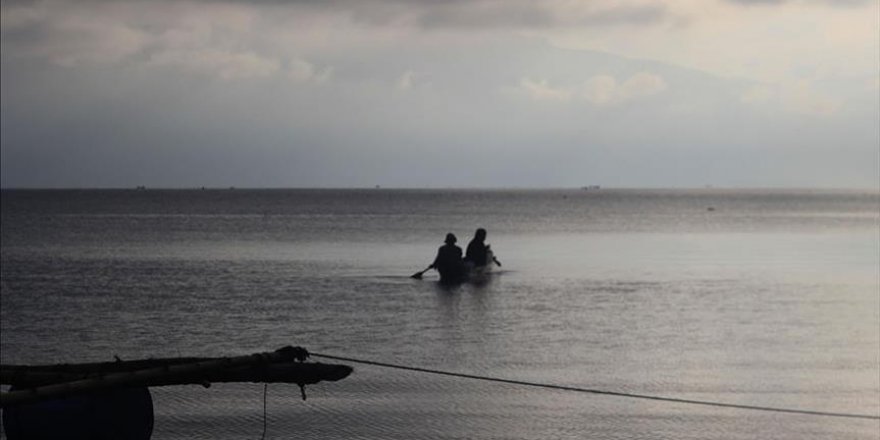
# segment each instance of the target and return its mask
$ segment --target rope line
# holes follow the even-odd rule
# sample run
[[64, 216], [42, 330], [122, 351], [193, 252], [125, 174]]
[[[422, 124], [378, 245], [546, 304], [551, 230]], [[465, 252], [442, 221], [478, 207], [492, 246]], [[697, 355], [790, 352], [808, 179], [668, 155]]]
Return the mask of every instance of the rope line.
[[760, 411], [799, 414], [805, 415], [880, 420], [880, 416], [863, 414], [818, 411], [728, 403], [637, 394], [568, 386], [514, 380], [423, 368], [359, 359], [311, 352], [310, 356], [395, 369], [441, 375], [494, 382], [567, 391], [640, 399], [696, 405]]
[[268, 383], [264, 383], [263, 396], [263, 427], [262, 434], [260, 438], [261, 440], [265, 440], [267, 432], [267, 427], [268, 423], [267, 418], [267, 399]]

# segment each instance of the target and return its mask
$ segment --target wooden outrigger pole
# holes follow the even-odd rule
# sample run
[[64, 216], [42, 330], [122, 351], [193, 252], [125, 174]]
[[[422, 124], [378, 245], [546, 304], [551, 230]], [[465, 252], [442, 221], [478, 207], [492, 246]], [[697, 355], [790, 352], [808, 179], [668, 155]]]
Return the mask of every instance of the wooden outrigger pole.
[[350, 375], [353, 370], [350, 366], [304, 362], [309, 356], [307, 351], [300, 347], [286, 346], [276, 351], [236, 357], [208, 358], [174, 358], [83, 364], [69, 364], [42, 366], [0, 366], [0, 383], [14, 386], [14, 391], [0, 393], [0, 408], [7, 407], [120, 388], [194, 384], [208, 386], [214, 382], [241, 382], [294, 383], [301, 387], [323, 381], [338, 381]]

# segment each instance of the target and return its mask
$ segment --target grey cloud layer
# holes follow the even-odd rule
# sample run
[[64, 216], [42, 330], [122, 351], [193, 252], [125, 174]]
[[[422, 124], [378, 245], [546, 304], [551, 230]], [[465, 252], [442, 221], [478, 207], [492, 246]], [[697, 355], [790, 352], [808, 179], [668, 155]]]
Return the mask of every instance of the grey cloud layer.
[[834, 7], [851, 7], [869, 4], [874, 0], [723, 0], [730, 3], [745, 5], [780, 5], [790, 3], [808, 3], [821, 4]]
[[[672, 18], [668, 9], [662, 3], [645, 1], [607, 2], [577, 2], [550, 0], [538, 2], [525, 0], [459, 0], [449, 1], [359, 0], [297, 1], [195, 0], [188, 3], [240, 5], [248, 6], [295, 9], [312, 12], [335, 13], [348, 15], [356, 22], [380, 26], [395, 24], [431, 28], [493, 28], [497, 27], [540, 28], [563, 26], [602, 26], [627, 24], [642, 25], [662, 22]], [[2, 4], [5, 9], [54, 5], [97, 7], [102, 4], [149, 3], [157, 5], [176, 3], [172, 1], [147, 2], [143, 0], [86, 0], [81, 2], [53, 1], [4, 0]]]
[[431, 1], [347, 0], [284, 2], [97, 0], [91, 1], [3, 2], [2, 75], [2, 186], [190, 186], [213, 185], [260, 186], [505, 186], [580, 186], [586, 180], [611, 185], [862, 185], [876, 181], [877, 93], [866, 93], [863, 84], [850, 81], [840, 102], [825, 102], [807, 87], [781, 89], [712, 76], [659, 63], [594, 52], [564, 50], [508, 30], [598, 26], [601, 35], [659, 28], [676, 21], [671, 3], [628, 0], [621, 2]]
[[538, 29], [562, 26], [585, 26], [652, 25], [672, 18], [662, 5], [633, 1], [613, 4], [515, 1], [472, 1], [426, 2], [384, 0], [307, 2], [247, 2], [225, 1], [163, 2], [94, 0], [81, 2], [3, 2], [3, 49], [5, 55], [39, 58], [61, 65], [134, 63], [154, 67], [171, 67], [194, 71], [215, 71], [225, 78], [268, 75], [289, 70], [290, 75], [303, 79], [325, 80], [332, 75], [332, 66], [314, 64], [308, 57], [317, 52], [326, 55], [335, 44], [348, 53], [375, 39], [384, 46], [400, 46], [401, 40], [421, 31], [450, 30], [480, 33], [488, 29]]
[[[209, 81], [164, 70], [98, 69], [77, 66], [46, 70], [41, 65], [3, 64], [2, 184], [6, 186], [372, 186], [574, 186], [597, 181], [610, 186], [794, 184], [865, 185], [874, 173], [870, 159], [877, 136], [858, 129], [870, 114], [858, 108], [831, 120], [793, 115], [771, 115], [772, 102], [762, 102], [760, 112], [738, 98], [750, 86], [656, 63], [625, 59], [606, 54], [555, 49], [531, 40], [487, 44], [378, 50], [366, 56], [335, 59], [339, 83], [291, 86], [281, 78], [250, 78]], [[847, 132], [847, 147], [825, 148]], [[348, 79], [371, 80], [362, 88]], [[408, 87], [397, 87], [396, 79], [405, 77]], [[790, 175], [779, 176], [777, 169], [787, 169]], [[822, 168], [819, 178], [810, 171]]]

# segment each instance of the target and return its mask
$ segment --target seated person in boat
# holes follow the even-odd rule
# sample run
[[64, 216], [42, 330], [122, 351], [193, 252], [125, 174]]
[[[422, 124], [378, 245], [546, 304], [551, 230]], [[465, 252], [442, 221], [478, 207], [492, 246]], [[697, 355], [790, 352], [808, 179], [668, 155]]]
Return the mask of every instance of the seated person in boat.
[[484, 266], [489, 263], [488, 258], [489, 245], [485, 244], [486, 234], [486, 230], [483, 228], [478, 228], [472, 240], [468, 244], [464, 261], [472, 267]]
[[445, 240], [445, 244], [438, 249], [437, 255], [430, 267], [437, 270], [440, 273], [441, 279], [448, 280], [460, 279], [464, 276], [465, 272], [462, 260], [462, 252], [461, 248], [455, 245], [457, 238], [453, 233], [447, 233]]

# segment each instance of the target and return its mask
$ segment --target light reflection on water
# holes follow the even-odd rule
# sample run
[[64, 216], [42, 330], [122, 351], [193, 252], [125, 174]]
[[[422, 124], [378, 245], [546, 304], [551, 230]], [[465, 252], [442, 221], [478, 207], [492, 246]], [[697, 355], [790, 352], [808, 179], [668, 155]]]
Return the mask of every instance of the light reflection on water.
[[[406, 203], [336, 195], [346, 202], [323, 205], [310, 193], [299, 198], [284, 192], [258, 195], [259, 207], [241, 198], [191, 212], [192, 197], [155, 205], [133, 203], [125, 209], [86, 198], [95, 213], [57, 213], [58, 207], [11, 211], [3, 199], [1, 356], [4, 363], [84, 361], [155, 356], [244, 354], [294, 344], [318, 352], [512, 379], [679, 398], [866, 414], [880, 414], [880, 237], [876, 227], [878, 199], [873, 196], [844, 203], [832, 197], [788, 194], [792, 208], [774, 208], [762, 230], [762, 214], [787, 194], [763, 196], [663, 193], [664, 204], [643, 194], [607, 196], [593, 210], [557, 209], [579, 194], [485, 193], [451, 201], [445, 218], [428, 201], [446, 194], [406, 194]], [[297, 386], [269, 386], [269, 438], [725, 438], [878, 438], [878, 421], [823, 418], [693, 406], [551, 391], [354, 365], [355, 373], [344, 381], [308, 387], [309, 401], [301, 402]], [[220, 383], [211, 387], [155, 388], [156, 438], [257, 438], [262, 430], [262, 385]], [[457, 232], [463, 245], [474, 226], [484, 226], [504, 267], [485, 284], [443, 287], [432, 273], [420, 282], [408, 276], [426, 266], [447, 229]], [[303, 204], [295, 227], [270, 214], [290, 198]], [[707, 226], [705, 208], [711, 195], [713, 207], [740, 206], [737, 214]], [[425, 236], [413, 237], [413, 218], [429, 223]], [[498, 209], [482, 217], [472, 214], [487, 204]], [[250, 211], [270, 213], [268, 223]], [[509, 206], [512, 200], [534, 206]], [[593, 226], [581, 226], [586, 214]], [[695, 215], [680, 212], [690, 205]]]

